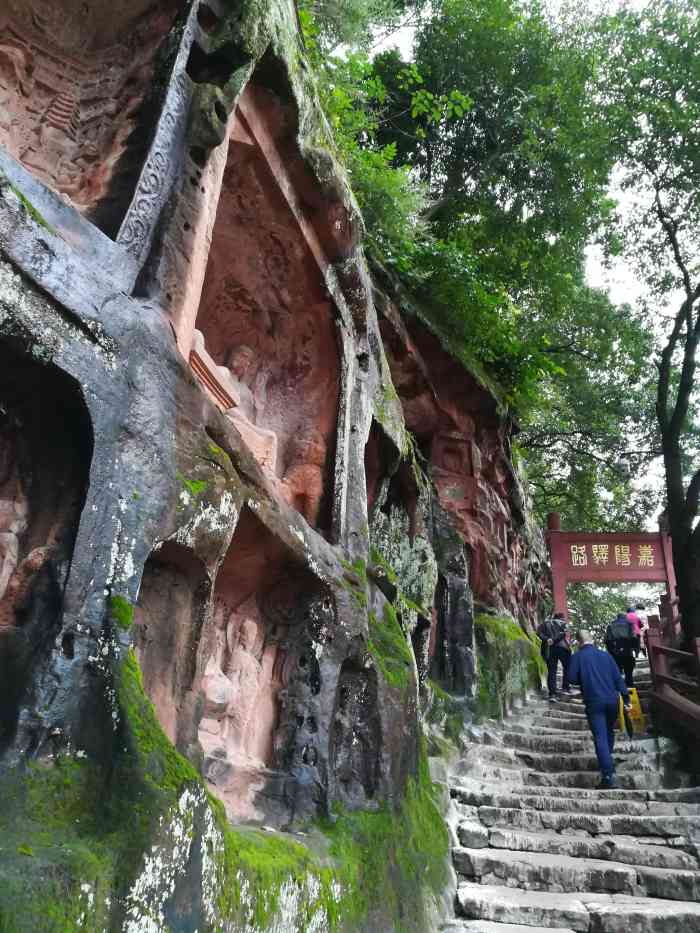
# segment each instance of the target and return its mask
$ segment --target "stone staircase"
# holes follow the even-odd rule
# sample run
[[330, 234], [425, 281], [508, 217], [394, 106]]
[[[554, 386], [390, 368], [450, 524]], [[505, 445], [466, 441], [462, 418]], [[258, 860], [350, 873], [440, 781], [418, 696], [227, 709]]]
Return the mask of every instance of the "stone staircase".
[[[469, 750], [450, 777], [450, 788], [455, 814], [453, 861], [458, 878], [455, 919], [440, 928], [447, 933], [633, 933], [700, 933], [700, 787], [687, 787], [688, 778], [675, 772], [671, 790], [664, 774], [664, 760], [672, 744], [649, 734], [628, 740], [618, 737], [615, 752], [619, 790], [597, 790], [599, 770], [581, 698], [578, 694], [555, 704], [536, 699], [514, 720], [471, 729]], [[644, 661], [634, 677], [644, 709], [651, 689], [648, 667]]]

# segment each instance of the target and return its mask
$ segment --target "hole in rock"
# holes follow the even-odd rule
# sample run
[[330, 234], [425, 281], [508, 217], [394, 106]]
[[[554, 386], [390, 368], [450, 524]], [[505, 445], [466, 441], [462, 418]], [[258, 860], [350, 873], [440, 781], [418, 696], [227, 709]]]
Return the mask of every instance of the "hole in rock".
[[395, 467], [397, 456], [396, 450], [379, 423], [373, 419], [364, 455], [367, 503], [367, 508], [370, 515], [382, 481], [388, 478]]
[[334, 305], [326, 293], [324, 275], [327, 262], [310, 221], [301, 213], [289, 167], [302, 162], [298, 151], [280, 153], [275, 134], [284, 135], [295, 123], [288, 110], [273, 93], [249, 84], [242, 103], [233, 116], [227, 159], [196, 321], [184, 317], [176, 324], [182, 345], [191, 346], [190, 363], [202, 385], [235, 424], [246, 444], [288, 503], [312, 526], [327, 534], [331, 524], [332, 486], [340, 379], [340, 365]]
[[332, 770], [341, 792], [346, 800], [359, 804], [374, 797], [379, 784], [381, 727], [378, 710], [377, 679], [374, 669], [367, 669], [348, 659], [342, 666], [337, 689], [335, 707], [330, 739], [330, 753]]
[[[316, 608], [329, 598], [326, 589], [249, 510], [244, 511], [216, 581], [213, 604], [212, 651], [207, 663], [202, 686], [203, 717], [199, 726], [199, 739], [204, 755], [204, 774], [215, 793], [222, 799], [230, 816], [235, 819], [259, 819], [256, 798], [269, 770], [294, 766], [296, 733], [304, 724], [309, 692], [299, 671], [301, 657], [310, 658], [303, 646], [308, 644]], [[320, 672], [314, 673], [320, 690]]]
[[215, 113], [218, 118], [222, 123], [227, 123], [228, 115], [225, 108], [221, 102], [222, 101], [217, 100], [214, 104], [214, 109]]
[[229, 81], [235, 71], [247, 63], [248, 59], [243, 55], [235, 43], [231, 42], [225, 44], [208, 54], [196, 41], [192, 46], [186, 67], [187, 73], [194, 82], [212, 84], [223, 88]]
[[115, 236], [132, 197], [156, 121], [159, 104], [151, 97], [158, 51], [181, 5], [175, 0], [126, 0], [117, 4], [104, 2], [86, 4], [79, 0], [10, 0], [0, 15], [0, 144], [45, 184], [62, 195], [109, 236]]
[[67, 658], [72, 660], [74, 657], [74, 633], [67, 633], [62, 636], [61, 648], [63, 655]]
[[143, 675], [144, 687], [156, 710], [161, 726], [168, 737], [181, 748], [186, 748], [193, 738], [195, 729], [193, 689], [197, 670], [198, 652], [209, 591], [209, 581], [203, 564], [189, 549], [173, 542], [166, 542], [152, 553], [145, 565], [134, 617], [134, 645]]
[[[87, 488], [93, 447], [92, 426], [77, 382], [53, 366], [43, 366], [10, 343], [0, 343], [0, 746], [12, 739], [17, 723], [18, 704], [30, 686], [35, 663], [49, 652], [60, 630], [63, 588]], [[72, 636], [66, 635], [62, 642], [65, 656], [72, 657]]]
[[[192, 160], [198, 167], [203, 168], [206, 163], [206, 151], [198, 147], [192, 147], [190, 150], [190, 156]], [[191, 179], [194, 184], [199, 180]]]
[[211, 7], [204, 3], [200, 3], [197, 13], [198, 22], [203, 31], [209, 33], [214, 29], [219, 21], [219, 18], [211, 8]]

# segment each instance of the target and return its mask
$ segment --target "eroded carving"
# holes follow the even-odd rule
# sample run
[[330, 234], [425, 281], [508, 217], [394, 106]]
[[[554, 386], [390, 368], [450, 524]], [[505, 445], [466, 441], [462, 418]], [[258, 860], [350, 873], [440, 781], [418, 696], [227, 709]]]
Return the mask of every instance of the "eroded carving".
[[16, 613], [28, 594], [35, 574], [44, 564], [52, 550], [52, 540], [43, 546], [34, 548], [26, 556], [22, 556], [22, 540], [29, 523], [29, 507], [21, 479], [19, 461], [19, 430], [6, 416], [4, 425], [0, 421], [0, 633], [16, 626]]
[[345, 662], [341, 670], [337, 691], [336, 708], [332, 727], [331, 750], [333, 772], [343, 791], [344, 796], [359, 806], [374, 798], [379, 782], [379, 755], [381, 732], [378, 710], [376, 673], [351, 662]]
[[223, 621], [217, 654], [208, 663], [203, 685], [205, 700], [205, 714], [200, 725], [200, 738], [205, 754], [213, 758], [225, 759], [232, 765], [263, 767], [270, 761], [272, 754], [272, 739], [277, 722], [279, 693], [284, 685], [284, 653], [274, 639], [268, 638], [255, 599], [251, 598], [236, 611], [230, 613], [223, 603], [217, 607], [219, 626]]
[[326, 446], [322, 435], [316, 430], [299, 439], [295, 447], [293, 463], [285, 474], [283, 484], [285, 498], [306, 520], [311, 526], [315, 526], [318, 520], [324, 488], [323, 479], [326, 456]]
[[39, 178], [89, 216], [115, 194], [133, 188], [140, 165], [132, 157], [134, 147], [143, 156], [143, 134], [136, 133], [145, 117], [140, 110], [152, 82], [155, 53], [172, 23], [178, 5], [172, 0], [133, 0], [116, 8], [103, 3], [85, 5], [72, 0], [46, 3], [41, 0], [12, 0], [0, 18], [0, 143]]
[[[330, 479], [327, 451], [333, 448], [338, 405], [340, 363], [332, 308], [318, 259], [267, 160], [271, 153], [265, 153], [240, 113], [235, 115], [196, 324], [203, 337], [206, 352], [218, 381], [236, 403], [226, 411], [260, 463], [282, 483], [283, 493], [312, 525], [324, 527], [330, 517], [322, 515], [323, 490]], [[267, 97], [256, 97], [257, 118], [264, 122]], [[190, 345], [190, 336], [179, 336], [183, 345]], [[206, 376], [196, 372], [211, 393]], [[300, 438], [305, 438], [306, 449], [301, 449]], [[246, 132], [235, 132], [239, 124]]]

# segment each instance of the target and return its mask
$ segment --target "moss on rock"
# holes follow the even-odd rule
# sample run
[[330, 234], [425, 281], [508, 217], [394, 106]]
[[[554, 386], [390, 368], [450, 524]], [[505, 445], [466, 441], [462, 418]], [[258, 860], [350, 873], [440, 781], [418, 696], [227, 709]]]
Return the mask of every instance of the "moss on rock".
[[475, 712], [478, 718], [501, 718], [507, 713], [515, 699], [521, 697], [529, 690], [539, 690], [545, 669], [539, 650], [539, 640], [529, 637], [517, 623], [510, 617], [480, 613], [474, 619], [478, 665], [478, 687]]
[[119, 712], [114, 764], [108, 773], [79, 753], [5, 772], [0, 779], [0, 793], [5, 804], [0, 810], [0, 929], [5, 933], [68, 933], [80, 930], [121, 929], [125, 919], [157, 922], [163, 930], [173, 885], [192, 870], [188, 853], [197, 848], [203, 901], [198, 929], [278, 929], [282, 920], [289, 929], [375, 930], [377, 916], [387, 929], [422, 932], [433, 900], [438, 900], [447, 876], [448, 839], [423, 751], [417, 777], [409, 780], [401, 803], [370, 812], [337, 810], [333, 819], [309, 830], [321, 852], [313, 851], [288, 836], [229, 826], [222, 804], [205, 790], [201, 776], [165, 736], [144, 690], [138, 662], [130, 650], [118, 666], [115, 677]]
[[374, 612], [369, 612], [369, 633], [368, 648], [378, 668], [389, 686], [403, 690], [407, 689], [412, 682], [411, 673], [414, 664], [412, 651], [397, 618], [396, 609], [389, 603], [385, 603], [383, 617], [380, 621]]

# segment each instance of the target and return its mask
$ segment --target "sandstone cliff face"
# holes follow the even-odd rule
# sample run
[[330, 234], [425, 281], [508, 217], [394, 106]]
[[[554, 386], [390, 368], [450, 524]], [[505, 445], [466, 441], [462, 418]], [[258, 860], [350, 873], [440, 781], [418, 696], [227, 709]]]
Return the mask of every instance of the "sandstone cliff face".
[[[510, 424], [489, 392], [458, 365], [419, 318], [406, 316], [385, 285], [373, 289], [361, 249], [361, 221], [333, 149], [304, 64], [292, 3], [129, 3], [117, 12], [98, 5], [83, 21], [67, 1], [57, 30], [40, 0], [14, 0], [0, 21], [7, 31], [0, 53], [0, 754], [4, 794], [16, 804], [2, 829], [13, 842], [0, 863], [0, 919], [29, 931], [38, 916], [56, 916], [57, 928], [145, 930], [394, 928], [428, 930], [445, 882], [446, 839], [427, 774], [419, 720], [421, 690], [430, 675], [454, 693], [469, 698], [475, 685], [473, 601], [531, 624], [538, 610], [542, 556], [510, 458]], [[245, 824], [276, 830], [268, 835], [230, 828]], [[374, 847], [377, 863], [368, 874], [366, 852]], [[37, 100], [52, 118], [37, 122]], [[309, 838], [289, 835], [305, 825]]]

